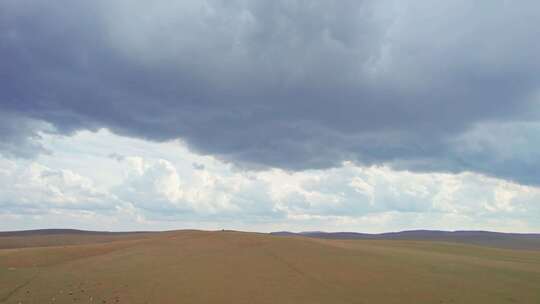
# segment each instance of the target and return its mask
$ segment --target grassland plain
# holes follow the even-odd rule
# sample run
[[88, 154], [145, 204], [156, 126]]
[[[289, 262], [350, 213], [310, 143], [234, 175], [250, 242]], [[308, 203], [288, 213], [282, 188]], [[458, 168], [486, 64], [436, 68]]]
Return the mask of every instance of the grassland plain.
[[512, 250], [442, 242], [386, 240], [335, 240], [226, 231], [210, 232], [185, 230], [168, 232], [115, 235], [74, 235], [0, 237], [0, 283], [0, 303], [158, 303], [397, 303], [540, 303], [540, 251]]

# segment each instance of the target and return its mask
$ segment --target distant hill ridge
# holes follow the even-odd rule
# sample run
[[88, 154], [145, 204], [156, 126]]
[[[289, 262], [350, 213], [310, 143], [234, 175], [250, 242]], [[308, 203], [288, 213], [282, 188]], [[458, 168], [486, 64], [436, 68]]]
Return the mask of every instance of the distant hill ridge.
[[465, 230], [451, 231], [429, 230], [411, 230], [407, 231], [393, 232], [375, 234], [352, 232], [330, 232], [312, 231], [295, 233], [286, 231], [272, 232], [271, 235], [284, 236], [299, 236], [328, 239], [353, 239], [376, 240], [405, 240], [432, 241], [451, 242], [484, 246], [513, 249], [534, 250], [540, 250], [540, 233], [508, 233], [484, 231]]
[[[270, 235], [280, 236], [305, 237], [328, 239], [388, 240], [434, 241], [443, 242], [449, 242], [482, 246], [511, 249], [532, 250], [540, 250], [540, 233], [509, 233], [485, 231], [465, 230], [450, 231], [432, 230], [407, 230], [409, 231], [391, 232], [374, 234], [354, 232], [329, 232], [319, 231], [291, 232], [287, 231], [271, 232]], [[72, 229], [39, 229], [33, 230], [10, 231], [0, 232], [0, 237], [24, 237], [39, 236], [52, 237], [61, 235], [69, 237], [74, 240], [78, 240], [77, 235], [95, 238], [100, 237], [114, 238], [123, 235], [149, 233], [144, 231], [122, 232], [98, 231], [92, 231]]]
[[354, 238], [359, 238], [363, 237], [368, 238], [394, 237], [413, 236], [471, 236], [475, 235], [484, 236], [508, 236], [531, 237], [540, 237], [540, 233], [511, 233], [497, 232], [478, 230], [458, 230], [454, 231], [434, 230], [407, 230], [396, 232], [374, 233], [344, 232], [305, 231], [303, 232], [292, 232], [286, 231], [272, 232], [269, 234], [278, 235], [296, 235], [311, 236], [335, 238], [337, 237]]
[[0, 237], [17, 236], [28, 236], [51, 235], [101, 235], [105, 234], [109, 235], [116, 234], [122, 234], [145, 233], [143, 231], [125, 232], [96, 231], [83, 230], [73, 229], [36, 229], [34, 230], [29, 230], [7, 231], [0, 231]]

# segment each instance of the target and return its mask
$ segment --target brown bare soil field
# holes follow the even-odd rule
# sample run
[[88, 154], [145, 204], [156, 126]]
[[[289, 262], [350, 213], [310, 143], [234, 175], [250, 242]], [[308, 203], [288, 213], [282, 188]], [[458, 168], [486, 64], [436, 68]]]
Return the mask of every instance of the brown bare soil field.
[[6, 232], [0, 232], [0, 249], [20, 248], [31, 247], [48, 247], [70, 245], [78, 245], [98, 243], [106, 243], [120, 240], [137, 239], [151, 236], [153, 232], [98, 232], [74, 230], [32, 230], [30, 231]]
[[0, 236], [0, 266], [0, 303], [158, 303], [432, 303], [540, 303], [540, 251], [500, 249], [462, 244], [424, 241], [380, 240], [346, 240], [275, 236], [265, 234], [234, 232], [175, 231], [171, 232], [98, 236], [94, 235], [68, 236], [60, 234], [53, 236]]

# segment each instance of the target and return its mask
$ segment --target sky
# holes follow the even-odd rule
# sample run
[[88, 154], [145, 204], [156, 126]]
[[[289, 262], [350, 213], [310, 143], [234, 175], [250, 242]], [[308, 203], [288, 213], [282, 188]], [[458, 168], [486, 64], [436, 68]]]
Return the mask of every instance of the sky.
[[178, 1], [106, 0], [84, 1], [52, 0], [1, 0], [0, 5], [0, 230], [71, 228], [98, 230], [235, 229], [250, 231], [307, 230], [378, 232], [414, 229], [479, 230], [540, 233], [540, 17], [539, 1], [478, 0], [435, 1], [361, 0], [308, 1], [296, 0], [188, 0]]

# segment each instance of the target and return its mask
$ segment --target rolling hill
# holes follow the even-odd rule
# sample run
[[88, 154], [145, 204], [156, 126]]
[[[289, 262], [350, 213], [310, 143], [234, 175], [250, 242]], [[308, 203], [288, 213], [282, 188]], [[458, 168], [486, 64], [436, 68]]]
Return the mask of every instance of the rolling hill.
[[[275, 235], [229, 231], [205, 231], [186, 230], [154, 233], [48, 233], [0, 236], [0, 277], [0, 303], [211, 303], [472, 303], [540, 303], [540, 251], [504, 249], [450, 242], [391, 239], [346, 239]], [[52, 245], [42, 246], [51, 241]]]
[[505, 233], [485, 231], [447, 231], [425, 230], [413, 230], [409, 231], [393, 232], [387, 233], [373, 234], [350, 232], [301, 232], [297, 233], [285, 231], [271, 233], [272, 235], [289, 236], [300, 236], [327, 239], [347, 239], [370, 240], [402, 240], [425, 241], [450, 242], [499, 248], [530, 250], [540, 250], [540, 234]]

